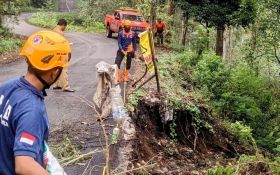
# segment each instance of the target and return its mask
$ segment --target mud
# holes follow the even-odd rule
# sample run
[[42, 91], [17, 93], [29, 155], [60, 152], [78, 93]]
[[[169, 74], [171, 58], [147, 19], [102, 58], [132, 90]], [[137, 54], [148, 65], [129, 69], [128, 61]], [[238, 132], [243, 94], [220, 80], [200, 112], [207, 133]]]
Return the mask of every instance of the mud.
[[0, 65], [7, 64], [17, 61], [19, 59], [18, 56], [18, 52], [8, 52], [10, 53], [6, 53], [0, 54]]
[[[135, 141], [132, 162], [137, 167], [145, 162], [156, 163], [155, 167], [148, 171], [152, 174], [168, 174], [172, 175], [179, 174], [185, 174], [205, 173], [206, 170], [217, 165], [227, 165], [236, 162], [235, 158], [237, 154], [249, 153], [251, 152], [244, 147], [239, 145], [238, 141], [223, 128], [217, 124], [214, 120], [206, 119], [215, 129], [215, 134], [210, 132], [205, 128], [201, 128], [199, 133], [196, 136], [192, 123], [192, 116], [186, 111], [179, 111], [175, 112], [177, 116], [175, 121], [177, 125], [176, 129], [177, 137], [177, 141], [171, 138], [170, 132], [170, 125], [162, 123], [161, 103], [155, 103], [150, 100], [146, 97], [140, 101], [136, 111], [132, 116], [136, 127], [137, 135], [136, 133], [137, 138]], [[195, 143], [197, 147], [193, 147]]]
[[[208, 111], [207, 107], [202, 104], [196, 104], [201, 112], [200, 118], [205, 123], [212, 126], [213, 129], [210, 129], [205, 126], [198, 129], [194, 127], [195, 119], [192, 113], [188, 111], [178, 109], [173, 111], [176, 125], [175, 130], [176, 138], [172, 138], [172, 131], [169, 126], [174, 122], [162, 122], [164, 117], [164, 94], [160, 94], [156, 93], [155, 81], [153, 80], [144, 87], [146, 94], [139, 102], [138, 105], [130, 111], [133, 122], [136, 128], [136, 139], [130, 142], [133, 150], [130, 156], [131, 165], [127, 168], [137, 174], [149, 173], [154, 174], [176, 175], [181, 174], [185, 175], [192, 174], [205, 174], [207, 169], [220, 165], [226, 165], [236, 163], [238, 154], [253, 154], [253, 151], [239, 144], [238, 139], [233, 136], [214, 119], [211, 116], [211, 111]], [[144, 72], [144, 63], [139, 60], [134, 60], [133, 65], [134, 68], [132, 74], [134, 80], [140, 79]], [[165, 53], [172, 52], [172, 50], [164, 47], [158, 48], [156, 50], [158, 57], [158, 53]], [[120, 144], [120, 148], [129, 143]], [[129, 88], [130, 94], [134, 88]], [[192, 101], [191, 98], [186, 100]], [[143, 79], [138, 85], [144, 81]]]

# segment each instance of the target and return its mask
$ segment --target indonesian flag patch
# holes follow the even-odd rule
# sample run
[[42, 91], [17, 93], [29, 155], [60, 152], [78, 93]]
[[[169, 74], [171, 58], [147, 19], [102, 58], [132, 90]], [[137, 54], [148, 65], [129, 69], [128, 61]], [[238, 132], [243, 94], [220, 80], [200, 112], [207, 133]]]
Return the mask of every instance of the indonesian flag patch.
[[20, 140], [20, 142], [25, 143], [32, 146], [36, 140], [36, 139], [37, 138], [32, 135], [26, 132], [25, 132], [21, 135]]

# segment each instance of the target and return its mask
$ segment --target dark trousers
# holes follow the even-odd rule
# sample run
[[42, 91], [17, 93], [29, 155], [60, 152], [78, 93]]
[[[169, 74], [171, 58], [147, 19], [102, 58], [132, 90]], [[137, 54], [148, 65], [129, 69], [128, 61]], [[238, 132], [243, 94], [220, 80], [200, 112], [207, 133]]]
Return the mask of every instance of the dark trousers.
[[[157, 42], [160, 44], [163, 44], [164, 34], [163, 36], [163, 31], [158, 31], [155, 33], [155, 37], [157, 40]], [[160, 41], [160, 43], [158, 41], [159, 39]]]
[[[116, 59], [115, 61], [115, 65], [116, 63], [119, 69], [120, 69], [122, 61], [123, 61], [125, 55], [119, 50], [117, 53]], [[134, 52], [128, 52], [127, 55], [126, 65], [126, 69], [129, 70], [131, 66], [132, 57], [133, 59], [134, 57]]]

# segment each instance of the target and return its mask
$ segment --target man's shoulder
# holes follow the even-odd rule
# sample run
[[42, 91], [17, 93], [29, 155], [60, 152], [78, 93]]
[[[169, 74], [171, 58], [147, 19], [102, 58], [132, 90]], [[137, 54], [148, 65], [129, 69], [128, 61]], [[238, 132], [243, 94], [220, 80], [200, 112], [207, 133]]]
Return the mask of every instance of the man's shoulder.
[[[12, 79], [4, 83], [0, 88], [0, 93], [8, 98], [10, 102], [11, 102], [14, 104], [25, 103], [30, 105], [33, 104], [38, 104], [38, 105], [42, 103], [40, 98], [29, 90], [25, 88], [22, 87], [20, 82], [20, 78], [16, 78], [18, 79]], [[28, 106], [27, 104], [26, 107]]]
[[64, 36], [64, 34], [62, 30], [58, 27], [58, 26], [54, 28], [53, 31], [58, 33], [59, 34]]
[[15, 92], [10, 99], [13, 104], [13, 105], [15, 108], [14, 114], [19, 117], [23, 115], [23, 116], [27, 116], [29, 118], [35, 119], [39, 116], [44, 115], [45, 110], [45, 106], [43, 101], [37, 96], [31, 92], [25, 89], [21, 89], [17, 91], [15, 91]]
[[0, 88], [4, 88], [9, 87], [15, 85], [18, 80], [19, 82], [19, 78], [14, 78], [6, 81], [2, 84], [0, 84]]

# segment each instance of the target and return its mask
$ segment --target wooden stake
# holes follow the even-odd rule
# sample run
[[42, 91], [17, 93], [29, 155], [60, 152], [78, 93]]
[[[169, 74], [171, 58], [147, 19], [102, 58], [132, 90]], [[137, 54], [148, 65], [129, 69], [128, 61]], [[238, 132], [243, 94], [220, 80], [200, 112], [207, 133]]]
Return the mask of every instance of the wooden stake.
[[157, 91], [160, 92], [160, 85], [158, 71], [157, 64], [155, 56], [155, 52], [154, 48], [153, 37], [151, 30], [151, 29], [148, 30], [149, 38], [149, 43], [151, 48], [152, 58], [153, 61], [155, 74], [157, 86]]

